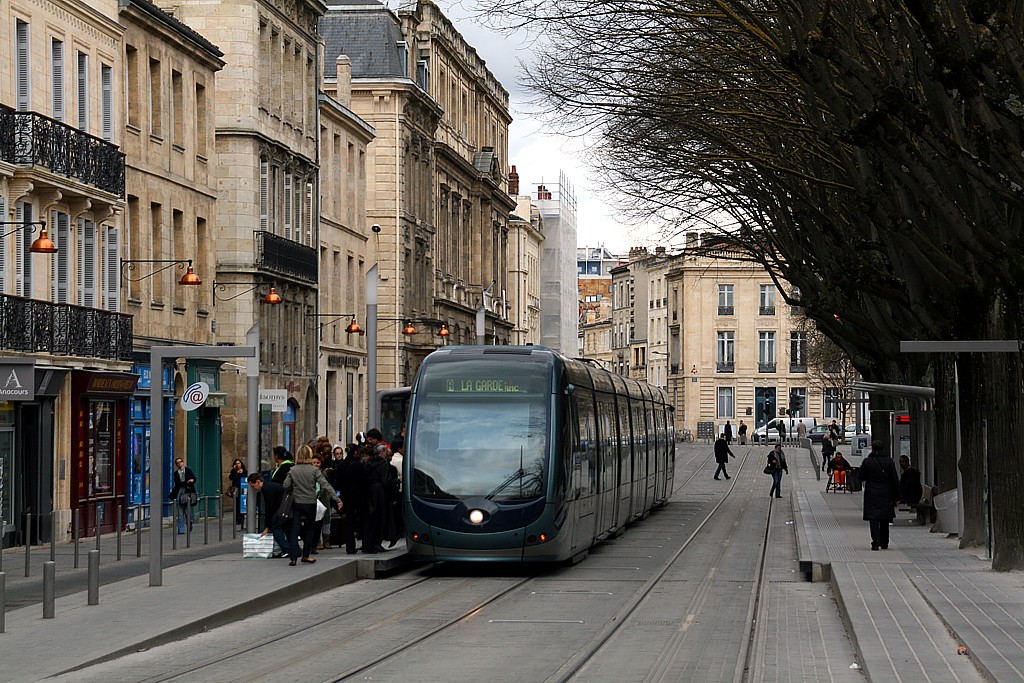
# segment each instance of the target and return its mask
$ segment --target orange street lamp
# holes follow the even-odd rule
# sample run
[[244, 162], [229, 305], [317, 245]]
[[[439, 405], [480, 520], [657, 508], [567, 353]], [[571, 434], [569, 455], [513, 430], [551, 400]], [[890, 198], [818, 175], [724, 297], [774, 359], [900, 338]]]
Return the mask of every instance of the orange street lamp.
[[[174, 267], [187, 268], [186, 272], [180, 279], [178, 284], [184, 286], [197, 286], [202, 284], [202, 280], [194, 271], [191, 259], [181, 259], [177, 260], [169, 259], [146, 260], [126, 259], [120, 259], [121, 273], [125, 280], [131, 282], [138, 282], [150, 278], [159, 273]], [[129, 278], [127, 272], [136, 270], [136, 265], [141, 263], [154, 264], [169, 264], [154, 270], [148, 274], [138, 278]]]
[[29, 248], [29, 252], [36, 253], [52, 254], [57, 252], [58, 248], [48, 236], [45, 219], [36, 221], [0, 221], [0, 225], [14, 225], [19, 226], [14, 229], [0, 236], [1, 239], [22, 230], [28, 229], [30, 234], [34, 233], [37, 225], [41, 227], [40, 235], [32, 243]]

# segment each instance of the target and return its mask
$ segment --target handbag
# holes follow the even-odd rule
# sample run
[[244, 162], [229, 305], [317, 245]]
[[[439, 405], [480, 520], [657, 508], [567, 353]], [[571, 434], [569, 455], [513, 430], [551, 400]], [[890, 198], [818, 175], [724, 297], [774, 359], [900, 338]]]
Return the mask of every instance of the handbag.
[[283, 495], [276, 514], [283, 520], [290, 520], [293, 515], [293, 495], [290, 491], [286, 491]]
[[280, 552], [274, 540], [273, 536], [247, 533], [243, 535], [242, 542], [243, 558], [270, 558], [271, 556]]
[[316, 500], [316, 509], [315, 520], [320, 521], [324, 519], [328, 509], [320, 500]]
[[764, 471], [763, 469], [764, 474], [770, 475], [774, 474], [776, 468], [769, 464], [765, 466]]
[[237, 487], [232, 485], [227, 488], [226, 495], [230, 498], [235, 498], [237, 494]]
[[193, 489], [182, 489], [178, 495], [178, 503], [182, 506], [195, 507], [198, 503], [198, 493]]

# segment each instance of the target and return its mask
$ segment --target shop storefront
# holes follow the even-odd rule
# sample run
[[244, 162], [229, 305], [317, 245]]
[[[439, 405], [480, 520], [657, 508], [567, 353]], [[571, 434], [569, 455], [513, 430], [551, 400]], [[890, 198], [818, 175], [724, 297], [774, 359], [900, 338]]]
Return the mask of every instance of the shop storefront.
[[[133, 366], [132, 372], [140, 376], [136, 392], [129, 401], [129, 442], [127, 472], [128, 509], [126, 519], [130, 527], [141, 521], [145, 527], [150, 516], [150, 495], [149, 491], [151, 418], [150, 394], [152, 381], [151, 367], [147, 364], [140, 363]], [[167, 445], [167, 459], [163, 464], [166, 478], [173, 466], [174, 452], [174, 395], [173, 390], [174, 372], [172, 366], [164, 367], [162, 379], [162, 390], [164, 401], [163, 421], [165, 430], [163, 443]], [[161, 497], [164, 507], [163, 516], [172, 515], [170, 503]]]
[[[35, 360], [20, 358], [0, 358], [0, 548], [23, 544], [27, 538], [33, 543], [49, 542], [51, 534], [54, 499], [54, 424], [55, 404], [67, 373], [66, 369], [35, 365]], [[58, 465], [57, 478], [62, 480], [67, 474], [61, 460]], [[33, 515], [30, 527], [25, 527], [28, 513]]]
[[119, 522], [117, 515], [120, 508], [123, 521], [128, 501], [126, 493], [128, 479], [127, 468], [129, 449], [128, 426], [129, 399], [136, 389], [139, 375], [129, 373], [72, 371], [72, 483], [70, 495], [71, 510], [79, 509], [81, 536], [88, 536], [115, 531]]
[[[209, 394], [204, 404], [193, 410], [183, 413], [187, 432], [187, 452], [186, 461], [197, 477], [197, 492], [200, 496], [199, 515], [218, 515], [221, 507], [222, 480], [228, 468], [224, 463], [221, 452], [221, 407], [227, 407], [227, 395], [220, 391], [220, 361], [190, 360], [188, 366], [188, 383], [205, 382], [209, 387]], [[166, 481], [173, 481], [168, 473]]]

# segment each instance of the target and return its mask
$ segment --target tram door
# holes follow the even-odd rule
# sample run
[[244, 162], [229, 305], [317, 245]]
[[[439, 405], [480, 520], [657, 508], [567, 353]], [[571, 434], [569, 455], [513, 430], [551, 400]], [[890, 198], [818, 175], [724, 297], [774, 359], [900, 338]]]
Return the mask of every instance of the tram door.
[[615, 512], [618, 495], [617, 490], [618, 445], [615, 424], [614, 403], [607, 394], [599, 394], [597, 402], [598, 446], [598, 479], [596, 535], [601, 536], [612, 530], [615, 524]]

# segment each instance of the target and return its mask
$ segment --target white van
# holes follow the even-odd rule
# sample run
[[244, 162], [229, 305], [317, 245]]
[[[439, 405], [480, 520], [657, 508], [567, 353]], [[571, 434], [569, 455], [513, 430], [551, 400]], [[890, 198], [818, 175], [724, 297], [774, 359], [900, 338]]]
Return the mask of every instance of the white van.
[[753, 443], [773, 443], [779, 440], [778, 424], [782, 422], [785, 426], [787, 439], [795, 439], [798, 425], [802, 421], [807, 430], [809, 430], [818, 424], [817, 419], [812, 417], [799, 416], [797, 417], [780, 417], [769, 420], [767, 424], [754, 430], [751, 436]]

